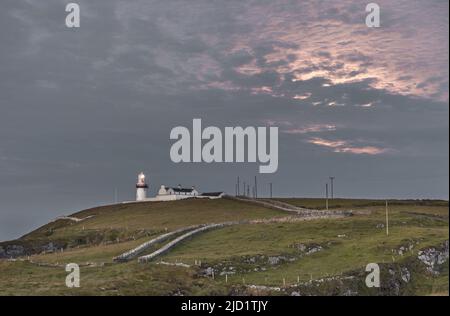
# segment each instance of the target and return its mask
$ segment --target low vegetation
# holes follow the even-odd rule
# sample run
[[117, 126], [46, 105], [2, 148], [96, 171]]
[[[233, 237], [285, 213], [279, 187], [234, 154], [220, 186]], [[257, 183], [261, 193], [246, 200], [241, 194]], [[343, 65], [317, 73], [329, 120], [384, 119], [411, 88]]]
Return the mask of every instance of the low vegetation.
[[[435, 295], [448, 294], [448, 243], [449, 235], [448, 220], [449, 210], [447, 201], [389, 201], [390, 223], [388, 236], [385, 225], [385, 201], [337, 199], [330, 202], [330, 209], [360, 211], [353, 216], [337, 219], [323, 219], [299, 222], [244, 224], [208, 231], [183, 242], [155, 261], [147, 264], [140, 264], [135, 260], [125, 263], [113, 263], [112, 258], [164, 232], [195, 224], [279, 217], [284, 217], [287, 213], [242, 202], [225, 199], [215, 200], [193, 200], [158, 203], [133, 203], [95, 208], [70, 215], [84, 221], [59, 220], [48, 224], [15, 241], [0, 244], [3, 248], [13, 244], [32, 245], [36, 249], [51, 242], [59, 245], [48, 251], [40, 251], [11, 260], [0, 260], [0, 294], [7, 295], [184, 295], [272, 294], [277, 295]], [[418, 259], [420, 250], [436, 248], [444, 254], [446, 241], [447, 260], [431, 271]], [[382, 289], [365, 288], [365, 266], [373, 261], [382, 267]], [[73, 262], [81, 264], [81, 288], [70, 289], [65, 286], [65, 264]], [[324, 204], [324, 199], [278, 199], [284, 202], [303, 207], [321, 209]]]

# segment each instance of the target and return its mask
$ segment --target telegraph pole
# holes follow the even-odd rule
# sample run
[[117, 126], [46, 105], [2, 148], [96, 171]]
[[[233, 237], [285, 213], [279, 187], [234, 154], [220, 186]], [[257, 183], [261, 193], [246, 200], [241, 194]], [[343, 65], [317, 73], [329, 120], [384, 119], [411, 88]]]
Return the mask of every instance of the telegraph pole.
[[255, 175], [254, 180], [255, 183], [254, 184], [255, 197], [256, 199], [258, 195], [257, 194], [257, 178]]
[[328, 212], [328, 183], [326, 183], [326, 209]]
[[241, 194], [240, 193], [240, 179], [238, 175], [237, 180], [237, 195]]
[[389, 225], [388, 210], [388, 200], [386, 200], [386, 234], [388, 237], [389, 233]]
[[243, 196], [246, 196], [246, 184], [244, 180], [243, 185]]
[[333, 176], [330, 177], [331, 185], [331, 198], [333, 201], [334, 197], [334, 181], [335, 177]]
[[272, 192], [272, 181], [270, 184], [270, 198], [272, 198], [273, 197]]

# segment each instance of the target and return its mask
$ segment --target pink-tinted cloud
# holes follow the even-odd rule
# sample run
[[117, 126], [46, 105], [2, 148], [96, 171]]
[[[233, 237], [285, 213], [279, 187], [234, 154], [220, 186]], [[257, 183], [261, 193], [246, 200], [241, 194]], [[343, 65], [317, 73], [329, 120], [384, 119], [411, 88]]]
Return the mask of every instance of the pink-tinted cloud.
[[[377, 1], [381, 8], [381, 27], [377, 29], [369, 29], [365, 24], [365, 3], [350, 0], [335, 2], [328, 1], [321, 3], [314, 1], [293, 2], [280, 0], [275, 3], [256, 3], [245, 10], [241, 10], [236, 19], [240, 21], [247, 21], [256, 26], [253, 33], [235, 37], [232, 51], [245, 50], [256, 53], [255, 49], [261, 42], [268, 41], [280, 43], [262, 56], [264, 63], [257, 63], [253, 61], [247, 65], [241, 65], [237, 71], [244, 74], [256, 74], [267, 68], [274, 70], [281, 75], [295, 73], [294, 81], [303, 81], [318, 77], [329, 79], [332, 85], [357, 82], [370, 79], [372, 88], [387, 90], [392, 93], [425, 97], [448, 101], [448, 30], [448, 5], [445, 1], [436, 2], [401, 0], [393, 2], [386, 0]], [[306, 95], [295, 94], [293, 98], [303, 100]]]
[[370, 155], [377, 155], [387, 153], [390, 149], [373, 146], [361, 145], [355, 145], [348, 141], [342, 140], [329, 140], [317, 137], [313, 137], [315, 138], [311, 138], [306, 142], [320, 146], [331, 148], [333, 152], [340, 153], [363, 154]]
[[283, 133], [290, 134], [301, 134], [314, 133], [330, 131], [335, 131], [336, 129], [336, 125], [330, 124], [312, 124], [302, 127], [294, 128], [290, 128], [282, 131]]

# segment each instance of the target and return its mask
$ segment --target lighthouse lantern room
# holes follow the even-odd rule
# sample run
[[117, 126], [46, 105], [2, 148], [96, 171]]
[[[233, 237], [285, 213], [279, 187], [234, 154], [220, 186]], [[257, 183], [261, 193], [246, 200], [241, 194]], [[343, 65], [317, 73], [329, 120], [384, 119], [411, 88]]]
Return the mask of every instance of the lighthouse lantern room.
[[147, 193], [148, 185], [146, 184], [145, 175], [142, 171], [138, 176], [138, 180], [136, 186], [136, 201], [143, 201], [147, 199]]

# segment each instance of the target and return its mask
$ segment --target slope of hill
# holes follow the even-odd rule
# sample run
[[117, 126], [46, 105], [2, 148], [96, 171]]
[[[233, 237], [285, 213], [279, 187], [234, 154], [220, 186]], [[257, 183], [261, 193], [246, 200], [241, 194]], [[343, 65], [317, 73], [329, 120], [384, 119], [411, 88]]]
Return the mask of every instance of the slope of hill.
[[[269, 218], [283, 215], [283, 213], [262, 207], [238, 202], [226, 199], [214, 200], [189, 199], [189, 200], [170, 202], [147, 202], [118, 204], [93, 208], [82, 211], [57, 219], [14, 241], [0, 243], [5, 249], [7, 245], [16, 245], [18, 249], [13, 254], [27, 255], [48, 250], [52, 251], [63, 248], [71, 248], [90, 245], [106, 244], [129, 241], [156, 236], [162, 233], [186, 226], [216, 222], [249, 219]], [[22, 246], [24, 251], [19, 251]]]
[[[120, 204], [89, 209], [50, 223], [14, 241], [0, 243], [0, 252], [16, 247], [14, 254], [23, 255], [16, 259], [0, 260], [0, 294], [24, 294], [105, 295], [246, 294], [356, 295], [361, 294], [448, 294], [448, 201], [392, 201], [390, 208], [390, 231], [386, 237], [384, 201], [368, 200], [335, 200], [330, 205], [331, 209], [364, 211], [355, 216], [302, 221], [288, 213], [248, 202], [225, 199], [215, 200], [201, 200], [193, 199], [173, 202]], [[114, 263], [113, 258], [155, 237], [187, 226], [240, 220], [242, 224], [225, 227], [201, 233], [183, 241], [153, 261], [143, 264], [134, 260], [124, 263]], [[372, 262], [378, 263], [382, 271], [382, 287], [378, 289], [365, 287], [365, 266]], [[65, 263], [77, 262], [81, 268], [81, 288], [70, 288], [65, 287]], [[283, 202], [301, 207], [320, 208], [324, 201], [319, 199], [282, 199]], [[177, 236], [153, 246], [146, 253], [154, 251]]]

